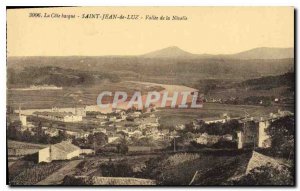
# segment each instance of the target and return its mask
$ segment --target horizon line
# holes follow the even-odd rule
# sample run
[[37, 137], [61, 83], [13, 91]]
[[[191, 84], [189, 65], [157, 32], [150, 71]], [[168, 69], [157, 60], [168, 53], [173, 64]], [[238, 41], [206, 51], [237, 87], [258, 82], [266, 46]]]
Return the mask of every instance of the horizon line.
[[154, 50], [146, 52], [146, 53], [139, 54], [125, 55], [116, 54], [106, 55], [46, 55], [48, 56], [42, 55], [31, 55], [25, 56], [23, 55], [9, 56], [7, 52], [6, 56], [7, 58], [12, 57], [138, 57], [151, 53], [156, 52], [169, 48], [177, 48], [193, 55], [205, 55], [218, 56], [222, 56], [238, 54], [244, 52], [256, 49], [263, 48], [285, 49], [294, 49], [294, 47], [271, 47], [265, 46], [257, 47], [241, 51], [233, 53], [222, 53], [218, 54], [204, 53], [194, 53], [187, 51], [183, 49], [178, 46], [172, 45], [174, 46], [170, 46]]

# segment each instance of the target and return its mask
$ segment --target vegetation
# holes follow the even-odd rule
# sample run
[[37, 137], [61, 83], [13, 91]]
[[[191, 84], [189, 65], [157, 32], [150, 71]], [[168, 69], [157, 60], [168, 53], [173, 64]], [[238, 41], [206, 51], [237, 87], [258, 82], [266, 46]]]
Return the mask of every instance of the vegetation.
[[196, 126], [194, 123], [189, 123], [185, 125], [185, 129], [181, 131], [184, 131], [182, 132], [201, 133], [206, 133], [210, 135], [216, 135], [235, 134], [236, 132], [237, 131], [242, 130], [242, 125], [238, 122], [239, 121], [234, 119], [224, 123], [219, 123], [219, 122], [207, 124], [203, 121], [199, 120], [201, 121], [196, 122]]
[[146, 163], [146, 167], [143, 169], [142, 178], [148, 178], [157, 180], [157, 183], [161, 185], [189, 185], [195, 174], [198, 170], [198, 174], [195, 180], [192, 184], [203, 185], [220, 185], [237, 172], [241, 169], [244, 169], [250, 157], [249, 154], [237, 154], [234, 156], [228, 156], [224, 154], [215, 156], [215, 154], [211, 153], [203, 154], [199, 155], [190, 153], [185, 154], [163, 155], [157, 156], [159, 157], [149, 159]]
[[51, 137], [51, 136], [46, 134], [44, 130], [42, 128], [41, 123], [33, 130], [33, 134], [30, 130], [21, 131], [21, 123], [19, 122], [8, 122], [7, 131], [7, 137], [12, 140], [22, 141], [31, 143], [44, 144], [53, 144], [58, 143], [69, 138], [72, 138], [63, 130], [59, 131], [57, 136], [55, 136]]
[[249, 86], [253, 88], [253, 89], [260, 90], [258, 89], [266, 90], [282, 86], [287, 86], [293, 88], [294, 88], [295, 82], [295, 73], [291, 72], [289, 72], [282, 75], [274, 76], [267, 76], [255, 79], [250, 79], [240, 83], [240, 86]]
[[294, 172], [293, 168], [285, 166], [283, 166], [280, 168], [273, 167], [272, 165], [268, 164], [267, 165], [254, 168], [246, 175], [239, 179], [240, 180], [230, 182], [230, 184], [235, 185], [260, 185], [258, 186], [267, 185], [294, 185]]
[[126, 160], [121, 160], [123, 161], [119, 161], [116, 163], [110, 161], [107, 163], [103, 163], [105, 164], [100, 165], [100, 169], [102, 174], [102, 176], [107, 177], [133, 177], [133, 171], [132, 166], [128, 164]]
[[22, 71], [18, 72], [13, 69], [8, 69], [8, 85], [20, 86], [37, 85], [42, 85], [47, 84], [66, 87], [80, 85], [90, 85], [94, 84], [98, 80], [102, 80], [107, 79], [113, 82], [117, 82], [120, 81], [119, 77], [115, 75], [111, 74], [104, 73], [98, 72], [97, 73], [93, 72], [89, 72], [81, 71], [70, 69], [65, 69], [58, 67], [45, 66], [43, 67], [25, 67]]
[[280, 156], [285, 156], [286, 158], [290, 158], [294, 155], [295, 139], [295, 120], [294, 116], [288, 116], [286, 117], [280, 118], [272, 122], [267, 130], [267, 134], [271, 135], [270, 136], [271, 142], [272, 147], [271, 148], [273, 153], [275, 153]]
[[68, 162], [58, 161], [54, 161], [56, 162], [46, 163], [42, 163], [35, 165], [30, 168], [27, 168], [25, 169], [19, 174], [10, 181], [10, 184], [13, 185], [33, 185], [44, 179], [54, 172], [56, 171], [65, 165]]

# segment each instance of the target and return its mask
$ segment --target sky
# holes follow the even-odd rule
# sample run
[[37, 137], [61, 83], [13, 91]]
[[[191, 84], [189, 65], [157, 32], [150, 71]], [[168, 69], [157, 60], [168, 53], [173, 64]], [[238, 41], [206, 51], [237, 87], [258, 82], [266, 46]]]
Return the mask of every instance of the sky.
[[[171, 46], [176, 46], [186, 51], [197, 54], [228, 54], [235, 53], [259, 47], [294, 47], [294, 9], [291, 7], [76, 7], [70, 8], [21, 9], [11, 9], [7, 10], [7, 56], [92, 56], [115, 55], [139, 55]], [[82, 14], [98, 14], [139, 15], [144, 19], [132, 20], [121, 20], [81, 19]], [[37, 18], [29, 17], [29, 13], [56, 14], [72, 14], [76, 15], [76, 19], [54, 18]], [[145, 20], [146, 15], [167, 16], [186, 16], [188, 20]]]

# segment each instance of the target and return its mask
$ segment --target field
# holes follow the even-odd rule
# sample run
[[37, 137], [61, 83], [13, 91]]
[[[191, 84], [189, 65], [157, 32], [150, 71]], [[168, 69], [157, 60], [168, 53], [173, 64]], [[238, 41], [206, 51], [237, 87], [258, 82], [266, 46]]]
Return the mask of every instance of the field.
[[111, 92], [120, 91], [124, 91], [130, 94], [134, 91], [138, 91], [145, 92], [157, 90], [157, 91], [161, 91], [163, 89], [161, 87], [157, 86], [148, 87], [142, 84], [133, 83], [124, 81], [125, 82], [114, 83], [105, 81], [96, 85], [90, 86], [65, 87], [61, 90], [24, 91], [7, 90], [7, 105], [8, 105], [16, 109], [20, 106], [24, 109], [31, 109], [36, 108], [40, 109], [51, 108], [55, 106], [62, 108], [67, 107], [71, 107], [87, 105], [95, 105], [98, 103], [96, 101], [99, 94], [103, 91], [113, 91]]
[[172, 154], [168, 156], [162, 156], [152, 160], [148, 162], [144, 172], [151, 177], [148, 178], [156, 177], [155, 178], [158, 184], [163, 185], [187, 185], [191, 184], [193, 185], [197, 184], [206, 185], [219, 185], [223, 183], [228, 179], [235, 176], [241, 175], [246, 172], [247, 164], [252, 154], [247, 152], [242, 153], [226, 152], [221, 153], [217, 152], [208, 153], [200, 152], [196, 154], [194, 153], [182, 153]]
[[226, 112], [230, 117], [245, 117], [245, 110], [251, 116], [255, 117], [260, 116], [265, 116], [270, 114], [271, 112], [276, 113], [278, 109], [285, 110], [294, 110], [291, 107], [273, 106], [266, 107], [262, 106], [238, 105], [233, 105], [213, 103], [204, 103], [203, 108], [197, 109], [160, 109], [155, 114], [160, 117], [159, 122], [163, 125], [168, 126], [172, 126], [180, 124], [185, 124], [195, 119], [202, 119], [204, 120], [209, 118], [220, 117]]
[[7, 140], [7, 145], [8, 149], [41, 149], [47, 147], [47, 145], [39, 144], [28, 143], [24, 142], [9, 140]]
[[9, 169], [10, 185], [33, 185], [44, 179], [54, 172], [66, 165], [68, 163], [65, 161], [57, 161], [50, 163], [42, 164], [34, 164], [30, 162], [19, 160], [21, 161], [18, 161], [12, 165], [11, 165]]
[[8, 155], [8, 160], [11, 164], [19, 157], [20, 157], [38, 152], [41, 149], [47, 147], [47, 145], [38, 144], [34, 144], [30, 143], [16, 141], [10, 140], [7, 141]]

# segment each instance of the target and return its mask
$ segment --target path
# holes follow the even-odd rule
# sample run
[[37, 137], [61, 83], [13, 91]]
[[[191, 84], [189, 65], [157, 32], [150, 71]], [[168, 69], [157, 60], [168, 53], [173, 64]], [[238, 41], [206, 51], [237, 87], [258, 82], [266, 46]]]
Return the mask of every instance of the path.
[[56, 185], [61, 184], [63, 180], [66, 175], [71, 174], [74, 169], [82, 160], [74, 160], [72, 161], [71, 161], [63, 167], [57, 171], [53, 173], [45, 179], [37, 183], [36, 185]]

